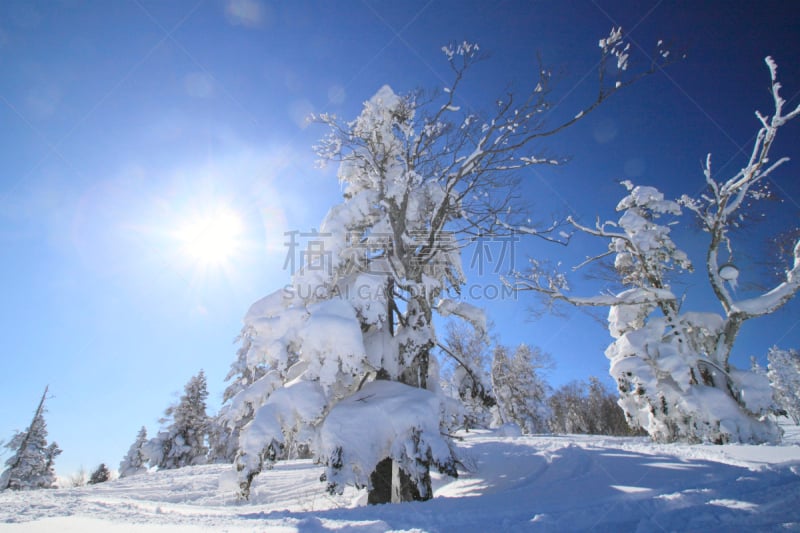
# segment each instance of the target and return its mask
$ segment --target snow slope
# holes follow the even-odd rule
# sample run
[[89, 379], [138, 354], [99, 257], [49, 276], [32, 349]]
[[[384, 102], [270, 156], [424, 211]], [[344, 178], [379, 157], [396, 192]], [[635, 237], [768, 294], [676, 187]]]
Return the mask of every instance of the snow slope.
[[471, 432], [458, 443], [466, 470], [458, 480], [436, 477], [436, 498], [430, 502], [364, 507], [365, 493], [351, 490], [336, 498], [328, 495], [318, 477], [324, 469], [307, 461], [286, 461], [257, 477], [250, 502], [238, 504], [231, 495], [231, 466], [213, 465], [150, 473], [83, 488], [0, 493], [0, 531], [16, 533], [41, 532], [103, 532], [294, 531], [307, 532], [330, 531], [372, 532], [395, 531], [643, 531], [800, 531], [800, 434], [796, 427], [782, 446], [656, 445], [645, 439], [586, 436], [502, 436], [496, 432]]

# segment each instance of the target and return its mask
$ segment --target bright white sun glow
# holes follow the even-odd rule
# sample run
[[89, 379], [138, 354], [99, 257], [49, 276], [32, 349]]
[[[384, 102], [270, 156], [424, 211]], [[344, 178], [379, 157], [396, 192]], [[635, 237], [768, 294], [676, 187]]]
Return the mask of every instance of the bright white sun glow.
[[241, 239], [244, 227], [241, 218], [233, 211], [227, 208], [220, 208], [213, 211], [197, 216], [189, 221], [178, 230], [177, 235], [178, 239], [181, 243], [184, 254], [194, 261], [204, 266], [222, 266], [230, 262], [242, 246]]

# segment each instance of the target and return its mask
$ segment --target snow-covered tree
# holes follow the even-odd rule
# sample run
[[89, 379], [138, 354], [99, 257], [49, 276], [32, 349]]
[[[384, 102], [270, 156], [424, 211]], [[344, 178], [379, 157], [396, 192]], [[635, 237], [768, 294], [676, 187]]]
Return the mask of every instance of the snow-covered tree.
[[[800, 291], [800, 240], [793, 245], [793, 265], [784, 272], [782, 281], [766, 292], [742, 298], [743, 288], [735, 291], [739, 272], [735, 261], [746, 253], [734, 238], [735, 230], [748, 221], [745, 215], [768, 196], [768, 177], [788, 159], [769, 160], [768, 156], [779, 129], [800, 114], [800, 106], [786, 114], [775, 63], [769, 56], [766, 60], [770, 73], [775, 114], [769, 117], [756, 112], [760, 124], [747, 165], [727, 180], [719, 180], [712, 171], [710, 155], [705, 166], [706, 191], [696, 197], [683, 196], [679, 201], [666, 200], [656, 188], [623, 183], [629, 193], [616, 205], [621, 218], [589, 227], [568, 219], [577, 231], [608, 241], [606, 252], [586, 260], [585, 264], [611, 256], [624, 291], [585, 298], [571, 295], [566, 277], [533, 260], [531, 274], [516, 279], [516, 288], [541, 292], [554, 300], [563, 300], [576, 305], [609, 306], [609, 332], [615, 340], [605, 352], [611, 363], [610, 373], [618, 383], [621, 404], [632, 426], [644, 428], [656, 441], [723, 442], [774, 442], [780, 439], [780, 429], [767, 416], [773, 404], [767, 379], [761, 374], [735, 368], [730, 361], [737, 336], [744, 321], [774, 313]], [[692, 267], [688, 257], [671, 239], [671, 224], [680, 218], [683, 208], [693, 213], [710, 238], [706, 249], [705, 270], [712, 291], [721, 305], [722, 313], [687, 312], [671, 287], [672, 280]]]
[[468, 429], [476, 427], [489, 427], [492, 420], [492, 409], [497, 403], [492, 391], [489, 340], [485, 332], [462, 322], [451, 321], [447, 323], [445, 343], [438, 345], [446, 355], [442, 370], [442, 388], [447, 395], [457, 400], [449, 413], [451, 420], [449, 427]]
[[5, 445], [13, 454], [4, 462], [7, 468], [0, 476], [0, 490], [10, 489], [15, 490], [46, 488], [53, 488], [56, 481], [54, 466], [54, 460], [61, 452], [56, 443], [47, 444], [47, 431], [44, 416], [45, 408], [44, 406], [48, 388], [46, 387], [30, 425], [25, 431], [19, 432]]
[[[479, 329], [485, 329], [483, 315], [472, 306], [455, 300], [465, 282], [460, 263], [460, 250], [472, 236], [506, 231], [513, 219], [518, 172], [528, 167], [560, 163], [533, 145], [573, 124], [622, 87], [657, 68], [636, 74], [628, 70], [628, 51], [617, 29], [600, 42], [599, 85], [596, 99], [559, 124], [548, 125], [550, 72], [540, 68], [537, 84], [525, 95], [505, 94], [486, 116], [461, 109], [460, 88], [469, 67], [482, 58], [478, 46], [467, 42], [442, 48], [453, 72], [452, 81], [442, 92], [398, 94], [386, 85], [367, 101], [357, 119], [345, 123], [330, 114], [315, 117], [331, 131], [316, 149], [323, 162], [337, 162], [344, 200], [331, 209], [304, 252], [302, 265], [289, 286], [255, 303], [246, 315], [242, 349], [232, 370], [237, 390], [226, 406], [230, 421], [252, 418], [241, 430], [236, 461], [242, 496], [247, 497], [255, 475], [294, 447], [311, 446], [316, 458], [327, 466], [326, 478], [331, 491], [341, 491], [346, 483], [370, 488], [370, 503], [432, 497], [429, 469], [434, 466], [454, 475], [456, 461], [439, 430], [442, 413], [433, 315], [459, 317]], [[363, 429], [340, 423], [346, 415]]]
[[235, 434], [226, 424], [227, 421], [220, 416], [223, 413], [218, 413], [217, 417], [212, 417], [209, 422], [208, 435], [208, 463], [215, 464], [233, 463], [237, 451], [238, 443], [238, 435], [240, 428], [236, 428]]
[[207, 440], [209, 418], [206, 412], [207, 386], [205, 374], [202, 370], [188, 381], [178, 404], [169, 407], [165, 412], [165, 417], [160, 421], [167, 426], [145, 445], [143, 450], [152, 466], [157, 466], [161, 469], [171, 469], [206, 463], [208, 453]]
[[541, 372], [552, 366], [550, 358], [538, 348], [532, 348], [525, 344], [520, 344], [511, 355], [505, 346], [495, 347], [491, 371], [492, 386], [497, 400], [498, 414], [502, 423], [516, 423], [524, 433], [542, 433], [548, 430], [549, 409], [547, 403], [550, 387]]
[[[236, 340], [239, 344], [237, 355], [225, 379], [229, 383], [223, 393], [223, 405], [215, 418], [211, 421], [209, 432], [209, 461], [213, 463], [233, 463], [239, 450], [239, 441], [241, 430], [253, 419], [256, 408], [261, 406], [272, 391], [280, 385], [281, 381], [280, 377], [286, 375], [279, 370], [282, 362], [263, 358], [254, 358], [253, 354], [258, 353], [263, 348], [253, 343], [258, 342], [256, 329], [245, 321], [245, 325]], [[277, 457], [299, 457], [304, 454], [299, 452], [298, 448], [305, 450], [308, 445], [307, 441], [298, 445], [288, 444]], [[268, 372], [271, 377], [260, 381]], [[261, 389], [265, 384], [269, 384], [266, 389]]]
[[88, 484], [97, 484], [105, 482], [109, 480], [111, 476], [111, 472], [110, 472], [105, 464], [101, 463], [95, 471], [91, 475], [88, 481]]
[[248, 354], [258, 349], [253, 347], [253, 337], [255, 333], [253, 327], [245, 326], [240, 333], [236, 340], [239, 344], [236, 360], [232, 364], [224, 381], [230, 382], [223, 393], [223, 405], [216, 417], [211, 421], [209, 432], [209, 463], [233, 463], [239, 448], [239, 438], [242, 428], [253, 419], [255, 408], [261, 405], [265, 397], [254, 398], [246, 393], [240, 395], [263, 377], [267, 372], [276, 370], [275, 362], [270, 366], [268, 361], [248, 359]]
[[144, 452], [144, 447], [147, 442], [147, 430], [143, 425], [138, 433], [135, 441], [131, 446], [119, 466], [119, 474], [120, 478], [136, 475], [147, 471], [146, 463], [148, 459]]
[[794, 349], [784, 350], [772, 346], [768, 353], [768, 365], [767, 376], [773, 388], [773, 397], [779, 408], [783, 410], [796, 424], [800, 424], [800, 352]]

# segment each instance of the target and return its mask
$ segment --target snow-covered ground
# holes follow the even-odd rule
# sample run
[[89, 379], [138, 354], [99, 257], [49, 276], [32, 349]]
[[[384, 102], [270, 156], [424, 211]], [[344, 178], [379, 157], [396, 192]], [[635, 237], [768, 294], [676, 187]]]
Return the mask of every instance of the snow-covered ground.
[[351, 489], [340, 497], [329, 497], [318, 478], [324, 469], [305, 460], [280, 463], [257, 478], [250, 502], [238, 503], [230, 493], [231, 466], [213, 465], [150, 473], [82, 488], [0, 493], [0, 532], [102, 532], [293, 531], [307, 532], [328, 531], [376, 532], [393, 531], [684, 531], [800, 531], [800, 429], [791, 427], [784, 446], [656, 445], [643, 438], [620, 438], [589, 436], [534, 436], [510, 437], [488, 432], [469, 433], [458, 445], [468, 470], [458, 480], [436, 477], [436, 498], [430, 502], [364, 507], [364, 494]]

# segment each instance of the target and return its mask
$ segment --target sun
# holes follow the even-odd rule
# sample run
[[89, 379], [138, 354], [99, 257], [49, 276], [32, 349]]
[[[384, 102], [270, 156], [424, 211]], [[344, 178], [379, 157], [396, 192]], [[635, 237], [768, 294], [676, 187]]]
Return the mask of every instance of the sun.
[[244, 227], [241, 217], [231, 209], [222, 207], [195, 216], [182, 225], [176, 233], [184, 255], [194, 262], [205, 267], [223, 266], [231, 262], [242, 247], [242, 238]]

